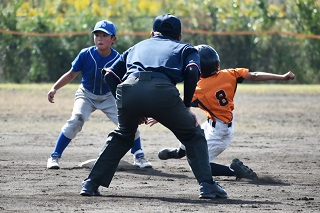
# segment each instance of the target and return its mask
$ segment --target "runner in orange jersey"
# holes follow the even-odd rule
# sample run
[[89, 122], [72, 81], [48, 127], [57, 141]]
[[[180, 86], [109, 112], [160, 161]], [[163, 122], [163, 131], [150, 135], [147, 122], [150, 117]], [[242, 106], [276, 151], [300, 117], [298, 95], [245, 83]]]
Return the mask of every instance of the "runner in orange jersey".
[[[252, 81], [283, 80], [293, 80], [296, 76], [290, 71], [282, 75], [275, 74], [264, 72], [249, 72], [249, 69], [243, 68], [228, 69], [220, 70], [220, 59], [218, 54], [215, 49], [207, 45], [199, 45], [194, 47], [199, 51], [201, 67], [201, 77], [197, 84], [196, 90], [193, 97], [192, 106], [201, 108], [205, 113], [208, 119], [201, 126], [204, 131], [207, 141], [209, 158], [212, 174], [214, 176], [236, 176], [236, 179], [246, 178], [254, 180], [258, 178], [255, 172], [245, 165], [238, 159], [233, 159], [230, 167], [214, 163], [213, 162], [217, 156], [223, 152], [230, 144], [234, 134], [234, 117], [233, 113], [234, 107], [234, 98], [238, 83], [242, 83], [244, 79]], [[172, 159], [178, 159], [185, 156], [185, 148], [181, 143], [179, 148], [167, 148], [163, 149], [158, 153], [158, 157], [162, 160]], [[156, 123], [150, 119], [149, 123], [151, 126]]]

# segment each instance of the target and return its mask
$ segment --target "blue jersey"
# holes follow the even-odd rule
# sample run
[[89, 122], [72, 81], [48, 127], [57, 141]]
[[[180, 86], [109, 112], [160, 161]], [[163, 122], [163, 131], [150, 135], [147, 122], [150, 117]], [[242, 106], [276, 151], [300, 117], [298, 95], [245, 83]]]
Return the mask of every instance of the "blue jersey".
[[72, 72], [82, 72], [82, 78], [81, 82], [84, 88], [96, 95], [104, 95], [110, 91], [107, 85], [104, 81], [101, 72], [102, 68], [108, 67], [112, 65], [121, 55], [115, 50], [111, 48], [111, 54], [106, 57], [100, 55], [96, 46], [93, 46], [88, 48], [82, 49], [78, 55], [72, 63]]
[[200, 59], [197, 51], [192, 45], [177, 41], [165, 36], [154, 36], [154, 37], [144, 40], [138, 43], [123, 53], [117, 61], [110, 69], [121, 78], [129, 75], [133, 72], [138, 71], [148, 71], [159, 72], [163, 73], [174, 83], [178, 83], [184, 81], [184, 71], [187, 67], [191, 65], [197, 65], [200, 69]]

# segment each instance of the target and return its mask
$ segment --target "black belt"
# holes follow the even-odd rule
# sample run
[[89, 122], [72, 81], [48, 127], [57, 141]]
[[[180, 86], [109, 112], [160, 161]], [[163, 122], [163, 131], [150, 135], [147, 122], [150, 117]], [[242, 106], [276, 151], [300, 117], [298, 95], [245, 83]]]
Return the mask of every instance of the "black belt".
[[[210, 125], [210, 120], [212, 120], [212, 127], [214, 127], [215, 129], [216, 122], [209, 118], [208, 117], [207, 121]], [[230, 122], [226, 125], [228, 125], [228, 128], [232, 126], [232, 122]]]
[[133, 78], [131, 77], [138, 78], [140, 79], [138, 80], [151, 80], [151, 78], [161, 78], [166, 79], [170, 81], [171, 81], [166, 74], [160, 72], [144, 71], [137, 71], [132, 73], [127, 77], [129, 78]]

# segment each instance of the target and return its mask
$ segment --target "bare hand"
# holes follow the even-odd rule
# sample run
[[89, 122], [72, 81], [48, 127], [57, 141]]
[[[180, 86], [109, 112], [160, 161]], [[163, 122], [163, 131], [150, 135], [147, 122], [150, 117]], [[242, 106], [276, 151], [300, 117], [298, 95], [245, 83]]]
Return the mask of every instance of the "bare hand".
[[294, 73], [293, 73], [290, 71], [285, 74], [284, 75], [285, 79], [284, 77], [284, 80], [293, 80], [295, 77]]
[[148, 118], [146, 117], [141, 117], [139, 123], [139, 125], [143, 124], [147, 124], [147, 122]]
[[158, 123], [158, 121], [152, 118], [150, 118], [148, 119], [146, 124], [150, 125], [150, 127], [151, 127], [156, 124]]
[[56, 93], [56, 90], [55, 89], [51, 89], [48, 93], [47, 96], [48, 100], [50, 103], [54, 103], [54, 97]]

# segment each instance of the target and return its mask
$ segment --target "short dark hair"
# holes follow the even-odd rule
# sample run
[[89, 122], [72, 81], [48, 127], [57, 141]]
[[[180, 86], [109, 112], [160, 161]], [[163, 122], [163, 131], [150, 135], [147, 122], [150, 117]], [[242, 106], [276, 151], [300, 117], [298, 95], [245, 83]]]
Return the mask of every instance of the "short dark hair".
[[162, 35], [171, 37], [177, 39], [178, 39], [181, 33], [181, 23], [179, 19], [177, 17], [170, 14], [166, 14], [158, 16], [154, 19], [153, 30], [153, 31], [158, 32], [160, 32]]

